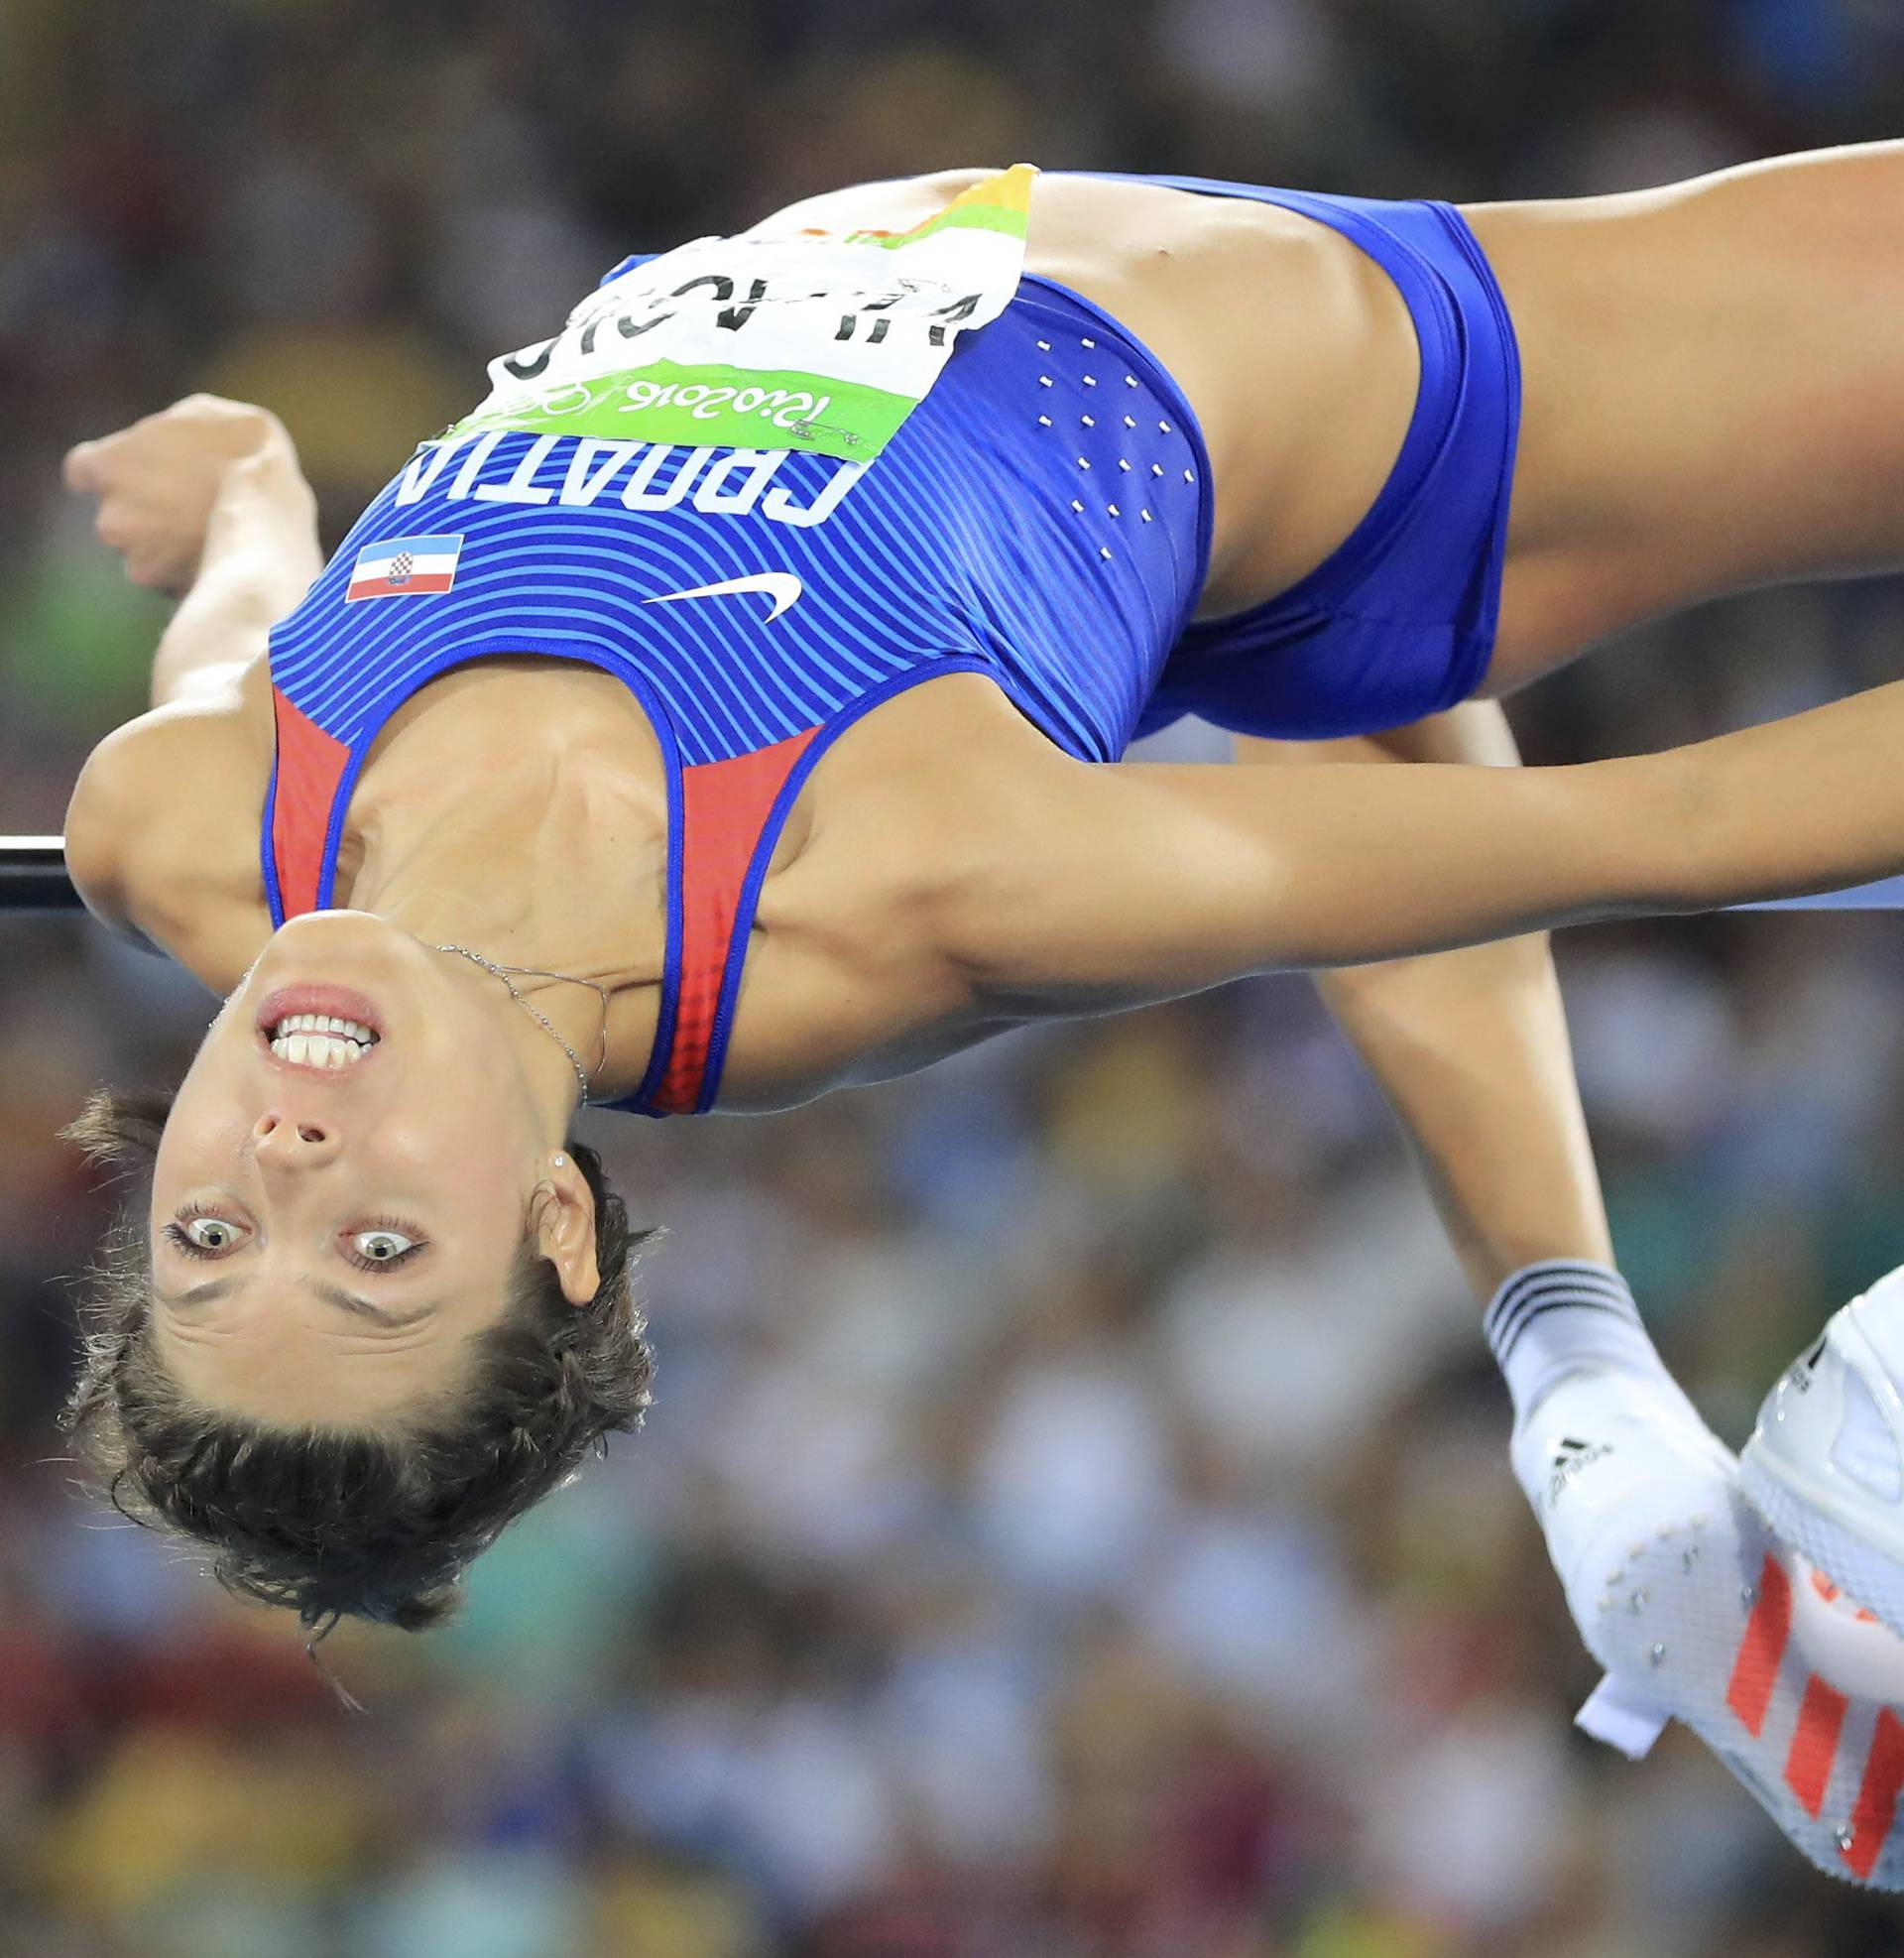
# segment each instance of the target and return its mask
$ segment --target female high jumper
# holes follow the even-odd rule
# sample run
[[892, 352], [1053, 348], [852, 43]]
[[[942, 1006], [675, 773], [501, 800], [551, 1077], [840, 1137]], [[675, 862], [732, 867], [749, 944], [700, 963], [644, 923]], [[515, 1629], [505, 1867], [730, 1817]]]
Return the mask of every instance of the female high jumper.
[[[1610, 1673], [1582, 1722], [1636, 1754], [1671, 1714], [1692, 1724], [1821, 1868], [1904, 1886], [1890, 1819], [1904, 1774], [1904, 1647], [1841, 1597], [1740, 1499], [1740, 1471], [1661, 1368], [1613, 1263], [1544, 932], [1552, 924], [1804, 894], [1904, 871], [1904, 683], [1681, 751], [1521, 771], [1496, 700], [1634, 623], [1729, 590], [1904, 564], [1904, 143], [1787, 157], [1644, 193], [1474, 206], [1363, 200], [1201, 180], [976, 169], [843, 189], [613, 271], [551, 339], [492, 362], [488, 400], [414, 455], [325, 564], [292, 444], [268, 411], [197, 395], [67, 457], [133, 580], [181, 597], [154, 663], [153, 709], [98, 744], [64, 823], [70, 873], [97, 918], [183, 963], [225, 1000], [176, 1095], [96, 1095], [70, 1135], [150, 1171], [150, 1204], [112, 1253], [65, 1424], [129, 1513], [216, 1547], [219, 1581], [301, 1616], [439, 1624], [469, 1558], [648, 1406], [649, 1353], [627, 1277], [636, 1231], [569, 1123], [582, 1101], [650, 1115], [764, 1112], [907, 1071], [1027, 1021], [1130, 1009], [1276, 968], [1324, 968], [1321, 987], [1419, 1146], [1515, 1402], [1513, 1454], [1586, 1641]], [[1787, 1514], [1786, 1535], [1862, 1591], [1904, 1631], [1904, 1565], [1886, 1561], [1880, 1496], [1835, 1493], [1830, 1544]], [[1236, 734], [1235, 766], [1121, 762], [1130, 740], [1191, 712]]]

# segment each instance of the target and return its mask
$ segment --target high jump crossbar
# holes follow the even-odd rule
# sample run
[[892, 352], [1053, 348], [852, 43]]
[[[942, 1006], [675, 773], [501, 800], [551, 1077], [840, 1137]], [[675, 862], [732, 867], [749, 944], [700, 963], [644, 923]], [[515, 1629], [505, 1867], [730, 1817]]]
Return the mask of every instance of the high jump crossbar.
[[0, 835], [0, 912], [18, 915], [51, 915], [80, 911], [84, 908], [66, 869], [63, 839], [60, 835]]
[[[70, 914], [84, 909], [66, 868], [63, 836], [56, 835], [0, 835], [0, 913], [22, 916]], [[1749, 911], [1826, 909], [1871, 911], [1904, 910], [1904, 875], [1844, 890], [1730, 909]]]

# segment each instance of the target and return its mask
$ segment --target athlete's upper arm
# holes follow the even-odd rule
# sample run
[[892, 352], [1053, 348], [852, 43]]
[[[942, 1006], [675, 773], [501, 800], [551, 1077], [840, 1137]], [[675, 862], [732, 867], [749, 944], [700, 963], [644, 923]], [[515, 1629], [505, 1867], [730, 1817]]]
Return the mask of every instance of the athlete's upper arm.
[[984, 868], [954, 888], [945, 933], [981, 997], [1025, 1013], [1090, 1013], [1173, 997], [1261, 970], [1348, 965], [1435, 950], [1590, 918], [1678, 909], [1699, 902], [1681, 840], [1679, 772], [1669, 756], [1574, 768], [1525, 770], [1473, 766], [1078, 764], [1063, 758], [1003, 785], [988, 817]]
[[74, 782], [63, 824], [66, 868], [87, 909], [100, 922], [142, 949], [170, 952], [196, 971], [200, 962], [180, 939], [176, 920], [186, 911], [208, 921], [229, 894], [214, 888], [218, 872], [233, 860], [235, 825], [252, 826], [261, 818], [257, 786], [269, 764], [269, 706], [262, 709], [253, 677], [235, 671], [226, 686], [202, 687], [112, 729], [95, 747]]
[[154, 856], [171, 829], [169, 795], [197, 759], [178, 708], [168, 705], [117, 726], [95, 746], [77, 777], [64, 816], [63, 837], [66, 870], [90, 914], [117, 934], [151, 949], [151, 941], [133, 919], [139, 890], [154, 866]]
[[63, 825], [63, 853], [67, 873], [86, 909], [99, 922], [123, 936], [131, 936], [126, 912], [126, 863], [132, 840], [129, 813], [119, 797], [119, 774], [103, 742], [84, 764], [70, 795]]

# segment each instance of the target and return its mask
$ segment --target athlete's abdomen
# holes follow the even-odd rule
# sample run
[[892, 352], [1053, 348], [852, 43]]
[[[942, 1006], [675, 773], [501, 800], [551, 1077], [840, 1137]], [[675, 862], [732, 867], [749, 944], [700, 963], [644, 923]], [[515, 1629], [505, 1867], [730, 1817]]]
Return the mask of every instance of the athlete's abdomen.
[[[1146, 348], [1180, 388], [1200, 423], [1209, 457], [1213, 504], [1212, 544], [1199, 617], [1240, 611], [1292, 585], [1340, 544], [1368, 509], [1396, 457], [1413, 404], [1419, 364], [1408, 314], [1386, 274], [1339, 233], [1276, 205], [1120, 178], [1046, 171], [1033, 184], [1025, 252], [1026, 273], [1056, 281], [1102, 307]], [[791, 234], [805, 227], [906, 229], [991, 172], [977, 168], [848, 186], [790, 205], [752, 228], [762, 236]]]

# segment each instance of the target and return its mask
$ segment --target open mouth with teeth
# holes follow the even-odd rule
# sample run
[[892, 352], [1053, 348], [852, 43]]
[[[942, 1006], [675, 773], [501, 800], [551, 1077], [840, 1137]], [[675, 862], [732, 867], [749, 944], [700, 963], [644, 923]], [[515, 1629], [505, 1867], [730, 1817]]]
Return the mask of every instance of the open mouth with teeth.
[[289, 1015], [265, 1031], [268, 1044], [275, 1055], [291, 1064], [323, 1069], [337, 1069], [354, 1065], [379, 1042], [379, 1036], [364, 1024], [332, 1016], [304, 1013]]

